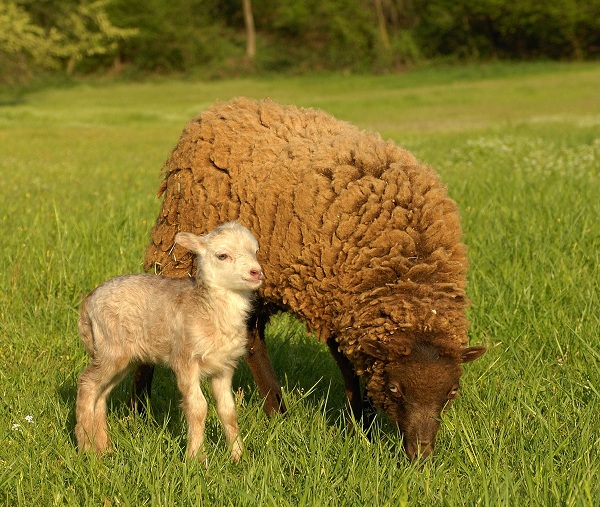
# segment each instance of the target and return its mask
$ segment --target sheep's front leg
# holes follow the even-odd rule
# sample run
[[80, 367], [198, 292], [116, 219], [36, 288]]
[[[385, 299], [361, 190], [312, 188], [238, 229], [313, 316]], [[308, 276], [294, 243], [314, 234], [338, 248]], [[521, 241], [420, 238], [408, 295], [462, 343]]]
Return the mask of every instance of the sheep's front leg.
[[[202, 392], [200, 385], [200, 372], [197, 363], [190, 363], [184, 368], [179, 368], [175, 371], [177, 379], [177, 384], [182, 396], [182, 407], [187, 421], [188, 429], [187, 456], [191, 458], [197, 457], [198, 452], [202, 446], [204, 437], [205, 423], [207, 412], [207, 402]], [[206, 461], [206, 456], [203, 454], [197, 458], [202, 461]]]
[[354, 420], [362, 424], [364, 431], [369, 434], [374, 415], [374, 410], [369, 400], [362, 398], [359, 378], [348, 358], [339, 350], [339, 346], [333, 337], [326, 342], [338, 366], [343, 377], [345, 388], [347, 398]]
[[271, 314], [259, 310], [248, 322], [248, 340], [245, 359], [250, 369], [252, 375], [258, 387], [261, 396], [264, 400], [264, 411], [270, 416], [279, 413], [286, 413], [286, 407], [283, 400], [282, 391], [266, 347], [265, 340], [265, 328]]
[[223, 426], [227, 443], [231, 450], [231, 458], [237, 462], [240, 460], [243, 450], [242, 440], [239, 435], [238, 423], [234, 398], [232, 390], [232, 384], [233, 370], [227, 370], [215, 376], [211, 380], [211, 385], [216, 404], [218, 415]]

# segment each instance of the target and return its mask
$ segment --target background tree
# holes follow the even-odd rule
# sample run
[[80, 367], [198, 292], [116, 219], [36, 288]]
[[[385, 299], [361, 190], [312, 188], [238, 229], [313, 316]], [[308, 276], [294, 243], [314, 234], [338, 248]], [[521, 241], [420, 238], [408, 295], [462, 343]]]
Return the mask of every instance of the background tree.
[[31, 76], [33, 68], [50, 68], [57, 64], [56, 56], [60, 49], [60, 37], [56, 30], [45, 30], [33, 22], [28, 12], [17, 3], [0, 0], [0, 24], [3, 28], [0, 32], [0, 81], [11, 86], [18, 86], [27, 81]]
[[242, 0], [245, 25], [246, 29], [247, 37], [246, 50], [246, 54], [250, 59], [254, 59], [256, 51], [256, 44], [255, 37], [256, 39], [254, 20], [253, 16], [251, 0]]
[[137, 34], [137, 29], [117, 28], [110, 20], [106, 10], [111, 0], [96, 0], [92, 1], [80, 0], [0, 0], [0, 66], [2, 64], [1, 81], [11, 84], [22, 84], [30, 78], [34, 70], [63, 69], [68, 74], [72, 74], [77, 64], [85, 59], [101, 55], [115, 54], [118, 48], [118, 42]]
[[106, 10], [111, 0], [96, 0], [91, 2], [85, 1], [75, 2], [68, 8], [68, 2], [61, 2], [61, 15], [56, 17], [56, 25], [62, 36], [61, 45], [61, 58], [65, 62], [67, 74], [72, 74], [76, 65], [84, 59], [102, 55], [114, 55], [117, 51], [119, 42], [139, 34], [137, 29], [116, 27], [110, 20]]

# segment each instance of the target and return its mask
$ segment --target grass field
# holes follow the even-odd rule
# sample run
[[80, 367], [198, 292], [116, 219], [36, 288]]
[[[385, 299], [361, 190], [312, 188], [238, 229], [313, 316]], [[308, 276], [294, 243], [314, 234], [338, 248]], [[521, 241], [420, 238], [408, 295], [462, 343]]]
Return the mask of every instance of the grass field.
[[[318, 76], [202, 83], [168, 80], [139, 83], [91, 83], [36, 92], [20, 104], [0, 107], [0, 502], [9, 506], [89, 505], [376, 506], [600, 506], [600, 106], [600, 65], [587, 64], [507, 64], [478, 67], [424, 69], [396, 76]], [[88, 361], [75, 330], [81, 296], [103, 280], [122, 273], [141, 272], [144, 248], [160, 202], [155, 197], [161, 167], [188, 119], [217, 99], [224, 100], [239, 94], [321, 108], [400, 143], [437, 170], [460, 206], [470, 256], [471, 344], [487, 344], [489, 352], [464, 370], [462, 397], [444, 418], [433, 459], [411, 464], [401, 451], [401, 442], [384, 417], [378, 418], [372, 442], [344, 427], [342, 380], [326, 350], [305, 333], [304, 326], [284, 315], [269, 328], [268, 344], [284, 389], [289, 412], [285, 417], [266, 418], [245, 364], [236, 372], [240, 422], [248, 452], [240, 464], [230, 463], [216, 414], [211, 405], [207, 427], [209, 468], [184, 460], [185, 427], [173, 378], [168, 370], [158, 370], [150, 421], [132, 415], [127, 409], [128, 383], [118, 386], [111, 398], [109, 425], [116, 451], [103, 458], [78, 455], [74, 445], [74, 407], [77, 377]]]

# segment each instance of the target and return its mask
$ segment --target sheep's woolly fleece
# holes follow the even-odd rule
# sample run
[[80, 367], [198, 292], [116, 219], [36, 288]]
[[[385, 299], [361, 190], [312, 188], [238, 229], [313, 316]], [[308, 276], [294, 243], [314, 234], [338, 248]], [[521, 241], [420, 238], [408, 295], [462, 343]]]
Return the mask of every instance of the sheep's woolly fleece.
[[368, 389], [377, 404], [382, 365], [361, 350], [360, 343], [365, 340], [400, 343], [425, 340], [444, 349], [454, 350], [467, 343], [466, 253], [456, 205], [435, 173], [403, 148], [318, 110], [279, 105], [269, 100], [259, 101], [240, 98], [213, 106], [189, 122], [164, 167], [164, 179], [158, 194], [165, 195], [146, 255], [145, 267], [173, 277], [194, 273], [193, 258], [173, 242], [178, 231], [204, 233], [226, 221], [237, 220], [249, 228], [259, 241], [260, 251], [258, 257], [266, 277], [259, 296], [299, 316], [324, 341], [334, 336], [359, 375], [366, 375]]

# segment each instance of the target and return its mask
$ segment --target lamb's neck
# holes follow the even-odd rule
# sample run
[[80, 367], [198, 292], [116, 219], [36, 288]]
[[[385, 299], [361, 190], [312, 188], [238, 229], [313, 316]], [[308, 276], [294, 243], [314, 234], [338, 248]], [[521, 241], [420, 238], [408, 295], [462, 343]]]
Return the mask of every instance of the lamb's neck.
[[213, 287], [205, 285], [197, 285], [194, 290], [195, 295], [204, 303], [217, 318], [220, 323], [220, 327], [245, 327], [247, 318], [252, 308], [252, 293], [235, 291], [225, 289], [218, 287]]

